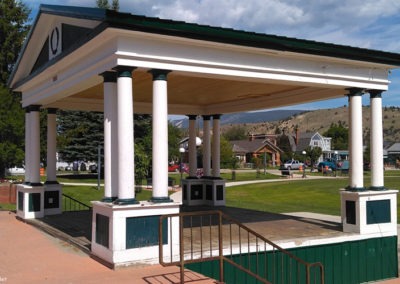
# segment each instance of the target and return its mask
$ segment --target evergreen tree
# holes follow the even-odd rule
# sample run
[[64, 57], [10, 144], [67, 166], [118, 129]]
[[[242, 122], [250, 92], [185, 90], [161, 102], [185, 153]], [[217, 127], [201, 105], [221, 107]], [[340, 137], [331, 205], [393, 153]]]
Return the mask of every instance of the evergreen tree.
[[3, 177], [5, 168], [16, 165], [22, 165], [24, 157], [24, 112], [20, 105], [21, 96], [17, 94], [12, 94], [6, 87], [7, 81], [16, 61], [29, 27], [27, 23], [30, 11], [23, 3], [13, 0], [0, 0], [0, 176]]
[[24, 112], [20, 105], [21, 96], [13, 94], [0, 83], [0, 177], [4, 177], [5, 169], [14, 166], [22, 166], [24, 159]]
[[103, 148], [104, 141], [103, 128], [103, 114], [96, 112], [70, 111], [59, 111], [58, 120], [58, 139], [57, 144], [59, 148], [59, 152], [63, 160], [70, 163], [74, 161], [98, 161], [98, 147]]
[[27, 24], [28, 18], [30, 11], [22, 2], [13, 0], [0, 0], [0, 84], [5, 85], [16, 61], [24, 40], [30, 27]]

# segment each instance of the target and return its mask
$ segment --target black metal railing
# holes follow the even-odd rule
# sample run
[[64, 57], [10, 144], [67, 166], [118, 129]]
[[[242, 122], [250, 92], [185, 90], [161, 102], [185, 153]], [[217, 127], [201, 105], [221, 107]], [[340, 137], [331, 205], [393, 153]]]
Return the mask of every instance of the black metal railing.
[[76, 199], [63, 193], [62, 196], [63, 211], [70, 211], [68, 212], [77, 211], [81, 211], [92, 210], [92, 207], [87, 205]]
[[[160, 216], [159, 234], [160, 242], [159, 250], [160, 264], [164, 266], [176, 265], [180, 267], [181, 283], [184, 283], [184, 266], [188, 264], [215, 260], [219, 261], [219, 281], [224, 284], [224, 265], [228, 264], [263, 283], [324, 283], [324, 268], [320, 262], [312, 263], [306, 262], [290, 252], [282, 248], [236, 220], [219, 211], [205, 211], [201, 212], [187, 212]], [[167, 223], [169, 228], [168, 244], [162, 243], [163, 237], [163, 228]]]

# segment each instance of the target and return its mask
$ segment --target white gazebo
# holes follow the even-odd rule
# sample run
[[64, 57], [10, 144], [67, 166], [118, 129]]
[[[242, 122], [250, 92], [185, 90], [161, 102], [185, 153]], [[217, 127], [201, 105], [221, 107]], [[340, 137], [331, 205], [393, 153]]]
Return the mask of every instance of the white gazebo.
[[[94, 8], [42, 5], [9, 81], [9, 87], [22, 94], [22, 107], [26, 109], [26, 168], [25, 183], [19, 186], [17, 213], [21, 218], [36, 218], [61, 212], [61, 187], [56, 178], [56, 109], [61, 109], [104, 112], [105, 194], [103, 201], [93, 201], [92, 253], [106, 261], [115, 265], [157, 258], [158, 239], [149, 227], [157, 226], [159, 215], [179, 212], [180, 203], [173, 202], [168, 196], [168, 114], [188, 114], [190, 123], [189, 132], [190, 179], [185, 181], [184, 204], [225, 205], [225, 183], [220, 177], [219, 149], [220, 117], [226, 113], [265, 109], [348, 96], [350, 112], [350, 171], [348, 187], [341, 191], [343, 230], [363, 234], [397, 235], [396, 190], [385, 189], [383, 176], [382, 141], [382, 95], [389, 87], [388, 73], [400, 65], [400, 55], [391, 53], [298, 39], [186, 23], [147, 17]], [[152, 113], [153, 125], [153, 194], [151, 201], [139, 202], [135, 199], [133, 113]], [[363, 181], [362, 97], [368, 94], [371, 101], [371, 187], [365, 189]], [[40, 183], [39, 109], [48, 109], [48, 132], [47, 183]], [[195, 178], [196, 156], [195, 121], [200, 115], [204, 121], [203, 138], [205, 180]], [[126, 238], [130, 232], [139, 236], [134, 240]], [[167, 230], [174, 230], [177, 223], [172, 223]]]

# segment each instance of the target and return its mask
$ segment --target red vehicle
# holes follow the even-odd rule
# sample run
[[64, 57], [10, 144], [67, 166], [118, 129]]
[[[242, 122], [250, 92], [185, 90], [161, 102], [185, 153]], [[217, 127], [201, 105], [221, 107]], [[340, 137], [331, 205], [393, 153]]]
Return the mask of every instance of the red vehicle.
[[[168, 165], [168, 172], [180, 172], [180, 169], [179, 164], [175, 164], [171, 165]], [[188, 173], [186, 172], [188, 172], [188, 168], [187, 164], [182, 163], [182, 172]]]
[[179, 166], [178, 164], [174, 164], [172, 165], [168, 165], [168, 172], [179, 172]]

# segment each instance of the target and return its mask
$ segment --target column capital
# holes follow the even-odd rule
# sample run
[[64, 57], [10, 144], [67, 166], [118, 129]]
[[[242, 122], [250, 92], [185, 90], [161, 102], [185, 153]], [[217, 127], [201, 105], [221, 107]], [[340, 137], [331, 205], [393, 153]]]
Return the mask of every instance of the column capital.
[[368, 90], [369, 94], [370, 94], [370, 98], [381, 98], [382, 96], [382, 92], [384, 91], [380, 90]]
[[56, 108], [48, 108], [47, 110], [47, 114], [56, 114], [56, 113], [58, 109]]
[[196, 120], [197, 119], [197, 115], [187, 115], [190, 121], [191, 120]]
[[42, 106], [39, 105], [30, 105], [29, 107], [28, 105], [29, 111], [40, 111], [40, 107]]
[[99, 75], [103, 77], [103, 82], [106, 83], [116, 83], [117, 81], [117, 73], [113, 71], [106, 71], [100, 74]]
[[171, 72], [170, 70], [156, 69], [152, 69], [147, 72], [153, 75], [153, 81], [158, 80], [167, 81], [167, 75]]
[[212, 115], [213, 119], [220, 119], [222, 115], [223, 114], [214, 114]]
[[211, 119], [211, 115], [202, 115], [204, 121], [205, 120], [206, 121]]
[[131, 78], [132, 77], [132, 73], [136, 68], [137, 67], [125, 66], [117, 66], [113, 68], [117, 72], [117, 76], [118, 78], [123, 77], [127, 77]]
[[350, 93], [346, 95], [350, 97], [353, 96], [361, 96], [363, 95], [365, 90], [360, 88], [347, 88], [346, 90]]

